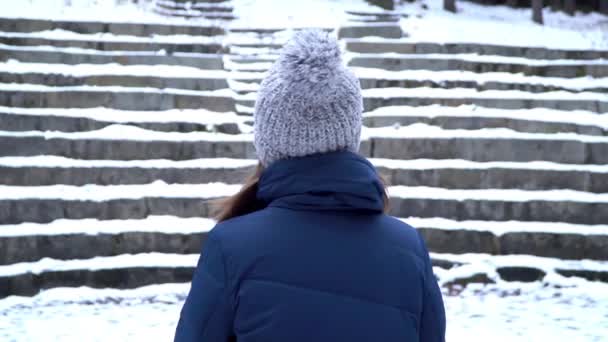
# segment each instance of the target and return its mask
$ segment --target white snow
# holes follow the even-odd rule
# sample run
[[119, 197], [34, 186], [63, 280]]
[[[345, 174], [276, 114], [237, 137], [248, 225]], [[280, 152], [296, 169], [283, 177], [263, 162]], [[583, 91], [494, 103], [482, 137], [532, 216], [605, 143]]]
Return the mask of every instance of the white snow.
[[437, 218], [428, 218], [410, 217], [400, 219], [415, 228], [427, 228], [445, 230], [468, 230], [484, 232], [490, 232], [496, 236], [500, 236], [509, 233], [516, 233], [520, 232], [531, 233], [544, 233], [563, 234], [586, 235], [608, 235], [608, 225], [590, 225], [576, 224], [561, 222], [509, 221], [479, 221], [471, 220], [459, 221], [436, 217]]
[[102, 107], [88, 108], [32, 108], [10, 107], [0, 106], [0, 113], [5, 113], [18, 115], [37, 116], [49, 116], [92, 119], [93, 120], [118, 123], [166, 123], [183, 122], [214, 125], [212, 124], [233, 123], [241, 124], [248, 119], [233, 112], [214, 112], [202, 108], [198, 109], [174, 109], [159, 111], [134, 111], [115, 109]]
[[138, 93], [161, 94], [168, 94], [205, 97], [206, 96], [229, 97], [235, 96], [233, 91], [227, 88], [223, 89], [209, 91], [191, 90], [186, 89], [166, 88], [162, 89], [149, 87], [135, 87], [113, 86], [91, 86], [87, 85], [73, 86], [52, 86], [36, 84], [6, 83], [0, 83], [0, 91], [33, 92], [72, 92], [76, 91], [81, 92], [97, 92], [102, 93], [106, 92], [119, 93]]
[[206, 158], [182, 160], [155, 159], [135, 160], [97, 160], [75, 159], [59, 156], [39, 155], [37, 156], [28, 156], [0, 157], [0, 166], [5, 167], [27, 167], [80, 168], [101, 168], [105, 167], [118, 168], [189, 168], [212, 169], [241, 168], [255, 166], [258, 160], [250, 159], [222, 158]]
[[133, 126], [127, 125], [113, 124], [115, 125], [109, 125], [99, 130], [90, 131], [74, 132], [44, 131], [0, 131], [0, 136], [11, 137], [40, 137], [46, 139], [69, 139], [73, 140], [84, 139], [109, 140], [159, 141], [185, 142], [204, 141], [225, 141], [248, 142], [253, 141], [253, 134], [229, 134], [210, 132], [163, 132], [148, 130]]
[[61, 29], [50, 30], [35, 32], [0, 32], [0, 37], [26, 39], [43, 39], [55, 41], [69, 40], [72, 41], [102, 42], [143, 43], [152, 44], [150, 43], [165, 44], [219, 44], [223, 41], [221, 36], [167, 35], [154, 35], [145, 37], [129, 35], [117, 35], [109, 33], [92, 33], [90, 34], [78, 33]]
[[515, 99], [538, 100], [552, 100], [556, 101], [565, 100], [575, 100], [608, 101], [608, 94], [592, 92], [585, 92], [573, 93], [565, 91], [554, 91], [535, 93], [528, 92], [520, 90], [488, 90], [480, 91], [470, 88], [454, 88], [450, 89], [421, 87], [415, 88], [377, 88], [363, 89], [362, 94], [364, 97], [375, 98], [441, 98], [468, 98], [491, 99]]
[[363, 113], [363, 117], [387, 117], [391, 116], [400, 117], [424, 117], [428, 118], [447, 117], [470, 119], [471, 118], [500, 118], [529, 121], [534, 121], [560, 123], [566, 123], [579, 125], [596, 126], [603, 129], [608, 129], [608, 113], [600, 114], [593, 112], [581, 110], [564, 111], [560, 110], [545, 108], [517, 109], [503, 109], [483, 107], [474, 105], [446, 106], [435, 104], [427, 106], [389, 106], [377, 108], [372, 111]]
[[388, 186], [388, 193], [392, 196], [407, 199], [429, 199], [459, 201], [465, 201], [469, 200], [476, 201], [526, 202], [537, 201], [557, 202], [562, 201], [600, 204], [601, 203], [608, 203], [608, 193], [591, 193], [587, 192], [563, 189], [555, 190], [531, 190], [509, 189], [452, 189], [417, 186], [419, 187], [401, 186]]
[[[234, 75], [224, 70], [208, 70], [185, 66], [173, 65], [123, 65], [115, 63], [103, 64], [82, 64], [70, 65], [64, 64], [26, 63], [13, 60], [9, 60], [4, 63], [0, 63], [0, 72], [20, 74], [29, 73], [60, 74], [76, 77], [107, 75], [113, 75], [141, 77], [143, 76], [163, 78], [175, 78], [224, 79]], [[250, 76], [245, 73], [244, 75], [235, 75], [233, 76], [245, 77]]]
[[[82, 186], [62, 185], [34, 186], [14, 186], [0, 185], [0, 192], [4, 200], [41, 199], [73, 200], [82, 201], [106, 201], [116, 199], [137, 199], [149, 197], [172, 198], [212, 198], [232, 195], [240, 189], [240, 185], [236, 184], [213, 183], [201, 184], [167, 184], [161, 181], [157, 181], [148, 184], [128, 185], [98, 185], [90, 184]], [[534, 201], [564, 201], [588, 203], [608, 203], [608, 193], [593, 193], [571, 190], [535, 190], [503, 189], [452, 189], [428, 187], [390, 186], [387, 190], [391, 196], [409, 199], [430, 199], [460, 201], [470, 200], [489, 201], [523, 202]]]
[[519, 73], [497, 72], [491, 72], [477, 73], [469, 71], [455, 70], [436, 71], [424, 70], [412, 70], [392, 71], [381, 69], [356, 67], [352, 67], [352, 69], [358, 77], [366, 79], [401, 80], [432, 81], [438, 83], [451, 81], [466, 82], [473, 82], [481, 86], [490, 83], [513, 83], [523, 85], [538, 85], [560, 87], [578, 91], [594, 88], [608, 88], [608, 78], [594, 78], [590, 76], [574, 78], [544, 77], [538, 76], [530, 76]]
[[440, 127], [419, 123], [401, 127], [386, 127], [370, 128], [364, 127], [361, 135], [365, 138], [420, 139], [519, 139], [524, 140], [573, 141], [578, 141], [586, 143], [608, 143], [608, 137], [602, 136], [585, 135], [574, 133], [534, 133], [518, 132], [514, 130], [505, 128], [485, 128], [476, 130], [454, 129], [444, 129]]
[[[515, 9], [504, 6], [494, 6], [490, 7], [478, 5], [467, 1], [457, 1], [458, 13], [454, 14], [442, 10], [443, 1], [438, 0], [422, 0], [412, 3], [402, 2], [398, 10], [411, 15], [401, 20], [402, 27], [413, 39], [421, 41], [448, 42], [456, 43], [463, 42], [471, 42], [519, 46], [531, 46], [566, 49], [608, 49], [608, 22], [606, 16], [595, 13], [589, 14], [577, 13], [575, 17], [570, 17], [562, 12], [554, 12], [545, 7], [543, 13], [545, 25], [539, 25], [532, 22], [531, 9]], [[427, 6], [428, 10], [422, 8], [423, 4]]]
[[[437, 60], [458, 60], [483, 63], [490, 63], [513, 64], [525, 65], [541, 67], [544, 66], [603, 66], [608, 65], [608, 60], [604, 59], [593, 59], [589, 60], [571, 59], [553, 59], [549, 60], [539, 59], [534, 59], [522, 57], [501, 56], [497, 55], [481, 55], [473, 53], [453, 54], [404, 54], [392, 52], [386, 52], [384, 53], [346, 53], [346, 61], [355, 57], [385, 59], [411, 59], [418, 60], [422, 59]], [[408, 42], [413, 43], [409, 40], [398, 40], [403, 43]]]
[[[60, 47], [43, 45], [29, 46], [17, 46], [0, 44], [0, 50], [19, 51], [23, 51], [35, 53], [38, 52], [52, 52], [70, 54], [102, 55], [105, 56], [148, 56], [152, 55], [159, 56], [167, 56], [168, 54], [166, 50], [150, 51], [132, 51], [110, 50], [106, 51], [73, 47]], [[218, 54], [202, 53], [172, 52], [170, 56], [181, 57], [208, 58], [221, 58]]]
[[[473, 342], [490, 341], [503, 342], [548, 340], [558, 342], [589, 341], [602, 341], [608, 328], [608, 314], [605, 309], [608, 304], [608, 285], [571, 278], [567, 286], [548, 285], [543, 283], [505, 283], [490, 285], [473, 284], [454, 295], [444, 289], [444, 299], [447, 317], [447, 342], [469, 341]], [[150, 335], [161, 341], [172, 339], [184, 298], [190, 288], [189, 284], [164, 284], [124, 290], [80, 288], [59, 288], [46, 290], [33, 297], [9, 297], [0, 301], [0, 340], [31, 340], [35, 341], [56, 340], [71, 342], [82, 341], [82, 336], [87, 336], [89, 341], [150, 341]]]
[[38, 223], [28, 222], [11, 225], [0, 225], [0, 237], [35, 236], [69, 235], [76, 234], [96, 235], [103, 234], [117, 234], [127, 232], [148, 232], [188, 234], [207, 232], [214, 227], [216, 222], [212, 219], [206, 218], [186, 218], [171, 216], [149, 216], [143, 219], [119, 219], [109, 220], [87, 219], [60, 219], [47, 223]]
[[240, 189], [241, 185], [218, 183], [194, 184], [168, 184], [161, 181], [157, 181], [148, 184], [128, 185], [107, 185], [109, 186], [91, 184], [82, 186], [60, 185], [38, 186], [12, 186], [0, 185], [0, 191], [3, 200], [35, 199], [46, 199], [88, 201], [100, 202], [118, 199], [139, 199], [148, 197], [169, 198], [186, 198], [209, 199], [232, 195]]
[[[565, 164], [543, 161], [515, 162], [505, 162], [501, 161], [495, 162], [479, 162], [460, 159], [415, 159], [407, 160], [376, 158], [368, 159], [377, 167], [383, 167], [393, 169], [418, 170], [450, 169], [475, 170], [503, 169], [520, 170], [531, 170], [570, 171], [601, 173], [608, 173], [608, 165], [584, 164]], [[0, 157], [0, 164], [2, 164], [2, 160]]]
[[[127, 232], [149, 232], [189, 234], [209, 231], [214, 227], [215, 221], [208, 218], [184, 218], [172, 216], [149, 216], [143, 219], [113, 220], [83, 219], [60, 219], [47, 223], [35, 223], [29, 222], [0, 226], [0, 237], [35, 236], [43, 236], [81, 234], [91, 235], [106, 234], [117, 234]], [[416, 228], [426, 228], [442, 230], [467, 230], [483, 232], [490, 232], [496, 236], [500, 236], [509, 233], [540, 233], [567, 234], [591, 236], [597, 236], [608, 235], [608, 225], [589, 225], [558, 222], [510, 221], [476, 221], [472, 220], [458, 221], [442, 218], [427, 218], [409, 217], [400, 219]]]
[[99, 270], [123, 268], [144, 267], [165, 267], [169, 268], [182, 267], [195, 267], [199, 258], [199, 254], [174, 254], [151, 252], [153, 253], [130, 254], [126, 254], [115, 256], [97, 257], [89, 259], [61, 260], [46, 258], [33, 262], [27, 262], [8, 265], [0, 265], [0, 277], [7, 277], [27, 273], [39, 274], [50, 271], [91, 270]]

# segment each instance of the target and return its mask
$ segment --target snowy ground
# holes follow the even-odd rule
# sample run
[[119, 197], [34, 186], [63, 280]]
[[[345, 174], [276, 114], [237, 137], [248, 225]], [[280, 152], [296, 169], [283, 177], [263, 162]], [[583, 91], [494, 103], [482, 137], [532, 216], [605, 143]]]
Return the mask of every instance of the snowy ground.
[[[171, 340], [182, 303], [188, 289], [187, 284], [168, 284], [151, 286], [133, 290], [94, 290], [86, 288], [50, 290], [32, 298], [12, 297], [0, 301], [0, 340], [5, 341], [167, 341]], [[516, 283], [482, 286], [471, 285], [458, 294], [444, 295], [448, 319], [448, 341], [495, 341], [537, 341], [541, 340], [574, 342], [581, 341], [605, 341], [608, 331], [608, 285], [573, 280], [571, 286], [559, 287], [537, 283], [531, 284]]]

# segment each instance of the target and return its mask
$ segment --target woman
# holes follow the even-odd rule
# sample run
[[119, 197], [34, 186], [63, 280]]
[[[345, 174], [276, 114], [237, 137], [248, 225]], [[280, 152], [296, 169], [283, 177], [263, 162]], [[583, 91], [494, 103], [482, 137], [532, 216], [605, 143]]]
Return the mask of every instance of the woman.
[[210, 232], [194, 276], [190, 292], [182, 310], [175, 337], [176, 341], [360, 341], [445, 341], [445, 315], [441, 294], [434, 276], [425, 244], [415, 229], [384, 213], [388, 206], [388, 195], [372, 164], [358, 154], [362, 120], [362, 97], [358, 80], [342, 63], [337, 41], [322, 31], [304, 30], [294, 35], [261, 84], [254, 112], [254, 143], [260, 163], [255, 174], [248, 180], [239, 193], [223, 202], [216, 227]]

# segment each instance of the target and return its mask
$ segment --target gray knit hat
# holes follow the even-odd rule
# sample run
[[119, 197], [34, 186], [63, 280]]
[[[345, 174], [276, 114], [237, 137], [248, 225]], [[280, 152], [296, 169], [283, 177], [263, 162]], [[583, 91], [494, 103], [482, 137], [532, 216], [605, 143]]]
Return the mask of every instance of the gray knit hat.
[[254, 143], [258, 157], [265, 167], [276, 160], [340, 150], [347, 150], [355, 152], [359, 150], [363, 108], [360, 84], [355, 75], [344, 66], [337, 40], [322, 30], [304, 30], [296, 33], [284, 47], [278, 59], [273, 65], [260, 85], [254, 111]]

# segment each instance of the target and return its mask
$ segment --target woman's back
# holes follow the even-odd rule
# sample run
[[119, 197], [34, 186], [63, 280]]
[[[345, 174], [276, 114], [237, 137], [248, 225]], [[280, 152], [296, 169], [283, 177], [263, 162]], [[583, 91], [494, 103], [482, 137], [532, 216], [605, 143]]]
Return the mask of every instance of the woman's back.
[[192, 282], [192, 286], [183, 308], [175, 337], [175, 341], [224, 341], [235, 340], [244, 342], [351, 341], [445, 341], [445, 316], [441, 294], [433, 275], [428, 253], [418, 233], [406, 224], [385, 214], [388, 200], [384, 186], [372, 164], [359, 154], [363, 104], [359, 81], [342, 63], [337, 42], [322, 31], [302, 31], [289, 42], [260, 85], [254, 112], [254, 145], [261, 165], [239, 192], [224, 202], [217, 225], [208, 236]]

